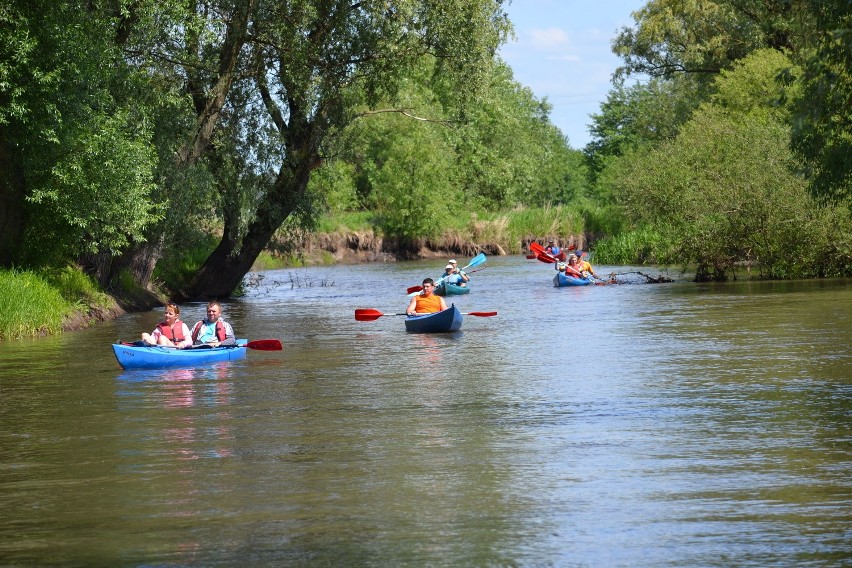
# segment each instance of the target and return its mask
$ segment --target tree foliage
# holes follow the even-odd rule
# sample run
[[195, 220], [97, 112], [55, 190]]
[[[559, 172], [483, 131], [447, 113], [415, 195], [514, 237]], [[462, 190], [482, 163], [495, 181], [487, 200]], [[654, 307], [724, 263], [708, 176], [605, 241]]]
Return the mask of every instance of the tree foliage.
[[117, 251], [135, 239], [141, 239], [145, 228], [157, 220], [161, 211], [147, 198], [152, 190], [157, 161], [143, 114], [133, 100], [132, 76], [114, 42], [116, 21], [106, 4], [95, 2], [80, 5], [76, 3], [20, 2], [16, 0], [0, 8], [0, 102], [0, 185], [0, 194], [5, 202], [3, 213], [4, 221], [0, 251], [0, 262], [28, 260], [37, 264], [59, 256], [69, 257], [88, 252]]
[[[494, 66], [478, 94], [477, 103], [464, 111], [464, 120], [454, 120], [461, 113], [442, 91], [449, 86], [424, 81], [431, 73], [431, 61], [425, 60], [416, 68], [396, 97], [410, 112], [373, 115], [357, 121], [335, 143], [331, 159], [310, 183], [329, 199], [329, 206], [336, 211], [367, 209], [374, 213], [377, 227], [385, 235], [410, 239], [415, 236], [436, 236], [449, 216], [462, 207], [467, 211], [486, 211], [571, 202], [584, 194], [586, 176], [581, 153], [570, 148], [564, 137], [549, 121], [547, 101], [538, 101], [529, 90], [515, 82], [509, 69], [501, 62]], [[413, 120], [412, 113], [417, 116], [446, 117], [442, 120]]]
[[[644, 145], [656, 145], [675, 137], [681, 125], [687, 121], [695, 107], [701, 102], [701, 84], [692, 77], [683, 75], [667, 79], [653, 78], [644, 83], [637, 83], [628, 87], [622, 79], [617, 79], [606, 100], [602, 103], [600, 112], [592, 115], [590, 128], [591, 140], [583, 150], [587, 161], [592, 182], [612, 160]], [[598, 196], [605, 200], [606, 196], [597, 191]]]
[[657, 250], [658, 261], [696, 265], [696, 279], [723, 279], [736, 273], [737, 263], [743, 261], [762, 277], [810, 276], [848, 271], [848, 260], [826, 261], [822, 251], [848, 248], [848, 216], [841, 210], [820, 207], [807, 193], [805, 180], [796, 173], [796, 163], [788, 143], [790, 128], [784, 121], [785, 111], [774, 104], [782, 96], [773, 78], [790, 63], [776, 52], [758, 51], [717, 80], [717, 94], [712, 102], [704, 104], [683, 127], [676, 138], [651, 149], [630, 154], [608, 173], [607, 181], [612, 184], [618, 201], [635, 227], [649, 226], [664, 237], [664, 245]]
[[798, 58], [803, 68], [802, 91], [791, 98], [796, 102], [793, 123], [793, 148], [806, 160], [807, 170], [812, 180], [811, 191], [819, 198], [849, 203], [852, 198], [852, 112], [852, 28], [852, 4], [847, 0], [813, 0], [805, 3], [816, 16], [818, 29], [813, 47]]

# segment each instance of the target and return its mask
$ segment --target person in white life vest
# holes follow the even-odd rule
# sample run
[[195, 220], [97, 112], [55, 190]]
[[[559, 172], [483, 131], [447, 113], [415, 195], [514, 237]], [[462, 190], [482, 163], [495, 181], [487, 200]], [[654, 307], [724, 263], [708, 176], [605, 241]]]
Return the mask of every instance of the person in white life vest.
[[458, 286], [463, 286], [469, 282], [470, 282], [470, 276], [466, 275], [463, 270], [459, 268], [459, 264], [453, 257], [446, 263], [453, 267], [453, 271], [452, 274], [457, 277], [449, 283], [454, 284]]
[[192, 329], [191, 338], [194, 345], [203, 345], [220, 346], [235, 345], [236, 341], [232, 326], [221, 317], [221, 304], [216, 301], [212, 301], [207, 304], [206, 312], [208, 316], [204, 319], [197, 322]]

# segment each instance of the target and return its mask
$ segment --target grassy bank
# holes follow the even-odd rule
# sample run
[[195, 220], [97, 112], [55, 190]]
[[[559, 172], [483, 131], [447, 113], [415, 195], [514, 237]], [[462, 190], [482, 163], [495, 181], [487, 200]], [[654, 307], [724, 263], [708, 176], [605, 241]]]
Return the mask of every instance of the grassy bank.
[[[497, 245], [508, 253], [521, 254], [523, 242], [532, 238], [557, 238], [565, 240], [603, 229], [598, 221], [606, 217], [598, 207], [580, 203], [570, 207], [561, 205], [536, 208], [518, 208], [506, 211], [490, 212], [459, 211], [432, 235], [425, 236], [431, 243], [458, 242]], [[355, 213], [347, 212], [327, 216], [320, 221], [319, 231], [327, 233], [371, 231], [376, 224], [369, 213]]]
[[[364, 247], [377, 247], [381, 244], [392, 253], [417, 252], [420, 246], [424, 250], [450, 252], [481, 248], [507, 254], [526, 253], [525, 244], [531, 240], [553, 238], [565, 245], [587, 246], [589, 236], [612, 231], [612, 217], [600, 208], [592, 205], [580, 204], [571, 206], [550, 206], [538, 208], [520, 208], [497, 212], [484, 212], [460, 211], [430, 235], [425, 235], [414, 242], [402, 242], [377, 232], [378, 221], [372, 212], [340, 212], [327, 215], [320, 219], [315, 233], [296, 236], [299, 245], [293, 245], [293, 236], [278, 235], [281, 246], [273, 245], [258, 257], [252, 269], [262, 270], [320, 264], [333, 264], [337, 259], [329, 250], [340, 250], [352, 245], [353, 239], [361, 239]], [[357, 256], [353, 255], [347, 260], [358, 262]]]
[[92, 322], [101, 320], [108, 314], [118, 311], [114, 300], [108, 295], [99, 290], [96, 284], [77, 267], [66, 267], [61, 269], [41, 272], [10, 270], [0, 270], [0, 340], [15, 339], [60, 333], [65, 329], [84, 327]]

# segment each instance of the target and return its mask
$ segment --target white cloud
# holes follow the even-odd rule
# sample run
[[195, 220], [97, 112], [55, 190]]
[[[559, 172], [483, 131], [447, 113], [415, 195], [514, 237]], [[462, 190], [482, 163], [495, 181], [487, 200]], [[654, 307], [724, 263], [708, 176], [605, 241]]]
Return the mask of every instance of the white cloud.
[[569, 43], [569, 39], [567, 34], [563, 29], [552, 27], [544, 29], [533, 29], [530, 31], [531, 39], [531, 44], [534, 48], [544, 50], [550, 50], [562, 47]]

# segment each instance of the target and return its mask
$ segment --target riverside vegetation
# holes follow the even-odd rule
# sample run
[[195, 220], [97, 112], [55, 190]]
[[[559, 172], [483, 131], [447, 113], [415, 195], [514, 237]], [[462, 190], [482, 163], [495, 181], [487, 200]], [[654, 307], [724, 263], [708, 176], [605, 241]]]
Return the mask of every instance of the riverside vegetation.
[[306, 263], [421, 257], [441, 253], [519, 253], [532, 238], [554, 237], [594, 250], [596, 264], [644, 263], [689, 268], [697, 280], [850, 276], [852, 272], [852, 116], [852, 15], [845, 0], [796, 0], [778, 3], [648, 1], [616, 35], [612, 47], [623, 61], [607, 98], [590, 122], [591, 143], [575, 150], [549, 120], [550, 106], [513, 79], [511, 69], [496, 55], [512, 29], [496, 0], [454, 0], [454, 10], [442, 10], [443, 3], [365, 1], [346, 11], [335, 3], [238, 0], [229, 4], [143, 1], [117, 7], [107, 0], [51, 5], [13, 0], [0, 11], [0, 217], [0, 339], [52, 333], [130, 309], [147, 309], [169, 297], [177, 301], [237, 295], [249, 270]]

